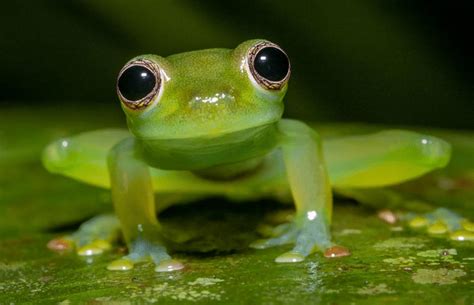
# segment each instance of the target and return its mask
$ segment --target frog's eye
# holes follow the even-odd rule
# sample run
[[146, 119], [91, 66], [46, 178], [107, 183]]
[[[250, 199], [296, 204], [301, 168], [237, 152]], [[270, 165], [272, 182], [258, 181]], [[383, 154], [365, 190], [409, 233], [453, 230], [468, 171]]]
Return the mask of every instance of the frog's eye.
[[159, 91], [161, 84], [160, 69], [154, 62], [143, 59], [136, 60], [129, 63], [123, 68], [119, 74], [117, 82], [117, 92], [124, 105], [132, 109], [141, 109], [147, 107], [152, 102]]
[[288, 57], [284, 51], [277, 45], [267, 41], [259, 43], [251, 48], [248, 55], [248, 65], [250, 71], [257, 83], [266, 89], [273, 90], [277, 90], [282, 88], [288, 80], [290, 75], [290, 62]]

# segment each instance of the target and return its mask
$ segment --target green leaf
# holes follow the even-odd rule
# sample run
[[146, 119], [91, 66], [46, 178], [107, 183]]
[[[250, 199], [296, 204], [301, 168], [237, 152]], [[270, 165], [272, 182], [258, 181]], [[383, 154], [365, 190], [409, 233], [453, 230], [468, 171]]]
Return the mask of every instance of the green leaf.
[[[60, 109], [10, 109], [0, 113], [0, 304], [20, 303], [53, 304], [263, 304], [471, 304], [473, 300], [473, 286], [474, 246], [472, 242], [457, 242], [444, 238], [434, 238], [423, 232], [386, 224], [377, 218], [376, 209], [341, 199], [337, 200], [334, 213], [333, 232], [335, 241], [351, 249], [352, 256], [338, 259], [326, 259], [319, 253], [310, 256], [305, 262], [296, 264], [275, 264], [273, 259], [289, 248], [283, 247], [266, 250], [252, 250], [247, 247], [265, 223], [286, 213], [289, 208], [272, 202], [248, 202], [236, 204], [215, 198], [197, 203], [172, 207], [159, 215], [167, 233], [180, 242], [173, 249], [176, 257], [186, 264], [185, 270], [172, 273], [156, 273], [150, 264], [140, 264], [133, 271], [115, 272], [105, 270], [107, 263], [123, 255], [124, 247], [120, 245], [102, 256], [84, 258], [71, 253], [60, 254], [49, 251], [45, 246], [49, 240], [73, 230], [84, 220], [98, 213], [111, 210], [110, 196], [107, 192], [47, 173], [39, 164], [40, 151], [50, 140], [83, 130], [119, 125], [117, 117], [106, 110], [72, 109], [66, 112]], [[453, 164], [446, 170], [393, 189], [404, 198], [417, 197], [438, 205], [453, 205], [462, 215], [471, 215], [473, 199], [473, 134], [458, 132], [433, 131], [454, 144]], [[379, 127], [363, 125], [325, 125], [317, 127], [325, 136], [374, 130]]]

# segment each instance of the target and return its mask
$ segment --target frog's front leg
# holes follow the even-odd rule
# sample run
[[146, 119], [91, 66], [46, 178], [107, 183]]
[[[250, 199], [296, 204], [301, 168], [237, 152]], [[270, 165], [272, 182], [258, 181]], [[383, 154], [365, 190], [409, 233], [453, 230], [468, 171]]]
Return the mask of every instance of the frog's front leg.
[[108, 158], [112, 196], [116, 214], [120, 222], [123, 234], [129, 250], [129, 254], [122, 258], [113, 262], [108, 266], [108, 270], [126, 270], [132, 268], [134, 263], [151, 259], [156, 265], [155, 271], [171, 271], [183, 268], [181, 263], [171, 258], [166, 249], [165, 240], [161, 232], [161, 228], [156, 216], [153, 187], [148, 165], [140, 159], [135, 139], [130, 138], [123, 141], [114, 147]]
[[291, 120], [282, 120], [279, 124], [281, 136], [281, 146], [289, 184], [296, 208], [295, 218], [291, 224], [284, 226], [284, 231], [280, 236], [255, 242], [251, 246], [255, 248], [265, 248], [282, 244], [295, 243], [294, 249], [276, 258], [276, 262], [298, 262], [302, 260], [316, 249], [325, 251], [325, 257], [348, 256], [350, 251], [342, 247], [334, 245], [331, 240], [330, 227], [332, 208], [332, 196], [331, 189], [322, 152], [320, 139], [314, 131], [302, 122]]

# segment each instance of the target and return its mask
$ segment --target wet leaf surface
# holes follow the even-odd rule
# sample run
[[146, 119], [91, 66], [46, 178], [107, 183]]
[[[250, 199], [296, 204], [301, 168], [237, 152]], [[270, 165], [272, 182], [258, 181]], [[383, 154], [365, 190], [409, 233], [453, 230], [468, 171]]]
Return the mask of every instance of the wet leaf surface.
[[[80, 131], [120, 125], [120, 120], [113, 115], [105, 116], [86, 111], [51, 109], [8, 109], [0, 112], [0, 304], [79, 304], [216, 304], [220, 303], [233, 304], [473, 304], [473, 289], [474, 243], [451, 241], [446, 236], [433, 237], [420, 230], [411, 230], [405, 226], [385, 224], [377, 216], [377, 208], [360, 204], [352, 200], [338, 199], [334, 213], [333, 233], [336, 242], [351, 249], [352, 256], [336, 259], [326, 259], [320, 252], [310, 256], [305, 262], [296, 264], [275, 264], [274, 258], [289, 248], [283, 247], [266, 250], [251, 250], [246, 246], [255, 239], [265, 219], [277, 218], [289, 208], [272, 202], [250, 202], [235, 204], [216, 198], [192, 204], [173, 207], [159, 215], [167, 233], [177, 242], [173, 249], [175, 256], [186, 264], [185, 270], [173, 273], [155, 273], [151, 264], [141, 264], [131, 271], [113, 272], [105, 270], [107, 263], [123, 255], [124, 248], [120, 245], [102, 256], [83, 258], [71, 253], [53, 253], [45, 247], [49, 240], [75, 229], [84, 220], [98, 213], [111, 210], [109, 193], [62, 177], [50, 175], [40, 166], [39, 155], [42, 147], [50, 140]], [[452, 166], [446, 170], [394, 189], [403, 198], [416, 198], [438, 206], [451, 206], [458, 212], [472, 218], [474, 201], [473, 138], [472, 134], [434, 131], [454, 143], [456, 150]], [[331, 135], [373, 130], [371, 126], [359, 125], [350, 128], [346, 125], [319, 126], [323, 134]], [[378, 208], [384, 208], [384, 202], [380, 202]]]

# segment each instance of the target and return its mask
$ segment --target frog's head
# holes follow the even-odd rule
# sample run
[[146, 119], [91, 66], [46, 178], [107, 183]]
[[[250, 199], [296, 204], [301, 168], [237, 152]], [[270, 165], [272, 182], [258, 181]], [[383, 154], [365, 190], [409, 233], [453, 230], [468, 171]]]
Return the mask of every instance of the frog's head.
[[274, 43], [264, 40], [251, 40], [243, 43], [233, 50], [223, 49], [212, 49], [178, 54], [165, 58], [154, 55], [139, 56], [129, 61], [120, 72], [117, 83], [117, 92], [127, 119], [130, 131], [137, 137], [143, 139], [170, 139], [212, 137], [270, 124], [279, 120], [283, 112], [283, 98], [285, 94], [290, 74], [290, 65], [288, 57], [282, 49]]

